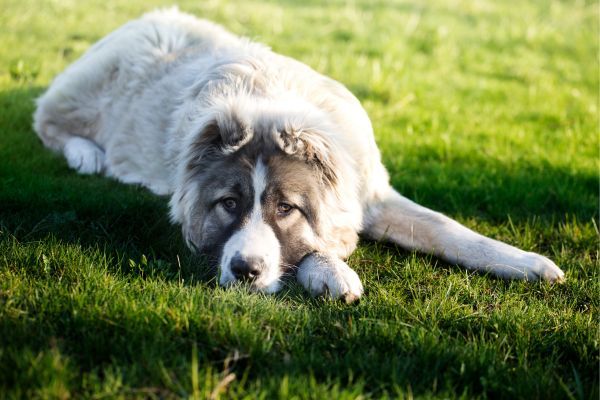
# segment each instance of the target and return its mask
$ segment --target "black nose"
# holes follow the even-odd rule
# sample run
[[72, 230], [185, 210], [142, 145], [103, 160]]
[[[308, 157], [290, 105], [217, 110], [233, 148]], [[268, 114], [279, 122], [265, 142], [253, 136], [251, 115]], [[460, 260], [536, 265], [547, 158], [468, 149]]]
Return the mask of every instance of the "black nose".
[[231, 261], [231, 270], [236, 279], [241, 280], [250, 280], [256, 278], [260, 274], [262, 267], [262, 260], [258, 258], [254, 257], [243, 258], [236, 255]]

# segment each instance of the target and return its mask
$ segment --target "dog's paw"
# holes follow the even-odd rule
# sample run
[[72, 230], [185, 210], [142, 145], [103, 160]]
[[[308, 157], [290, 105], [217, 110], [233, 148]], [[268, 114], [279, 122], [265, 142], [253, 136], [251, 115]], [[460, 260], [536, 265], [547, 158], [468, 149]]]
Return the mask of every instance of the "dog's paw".
[[531, 252], [524, 252], [519, 250], [517, 255], [508, 258], [502, 262], [489, 265], [486, 269], [490, 270], [494, 273], [502, 277], [512, 279], [520, 279], [530, 281], [542, 280], [557, 283], [563, 282], [565, 278], [564, 272], [553, 262], [549, 259], [539, 254]]
[[308, 256], [300, 263], [297, 275], [298, 281], [314, 296], [328, 296], [334, 299], [342, 299], [349, 304], [359, 299], [363, 292], [363, 286], [356, 272], [349, 267], [346, 263], [337, 258], [315, 253]]
[[559, 283], [565, 281], [565, 274], [556, 264], [549, 259], [537, 253], [528, 252], [526, 255], [526, 264], [523, 268], [526, 280], [545, 280], [554, 283]]
[[103, 151], [95, 144], [91, 141], [80, 137], [75, 137], [68, 140], [64, 148], [64, 155], [70, 168], [77, 170], [81, 174], [92, 174], [101, 172], [104, 166], [104, 162], [105, 156]]

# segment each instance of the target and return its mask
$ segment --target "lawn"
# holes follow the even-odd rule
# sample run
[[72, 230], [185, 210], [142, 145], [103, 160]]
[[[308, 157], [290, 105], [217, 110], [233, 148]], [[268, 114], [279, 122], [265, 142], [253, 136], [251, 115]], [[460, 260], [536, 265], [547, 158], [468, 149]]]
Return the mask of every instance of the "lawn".
[[103, 35], [162, 2], [153, 0], [140, 1], [0, 0], [0, 393], [0, 398], [371, 398], [542, 398], [598, 399], [599, 393], [600, 284], [598, 215], [599, 171], [599, 6], [596, 1], [443, 1], [182, 1], [179, 8], [224, 24], [231, 31], [265, 42], [275, 50], [298, 59], [342, 82], [359, 97], [370, 115], [394, 186], [406, 196], [444, 213], [489, 236], [550, 257], [567, 273], [565, 284], [508, 282], [469, 272], [429, 256], [407, 252], [390, 245], [363, 240], [349, 260], [365, 284], [365, 297], [356, 305], [311, 298], [291, 280], [282, 293], [272, 296], [219, 288], [202, 258], [191, 254], [183, 245], [178, 227], [168, 223], [166, 198], [156, 197], [143, 188], [123, 185], [101, 176], [77, 176], [61, 157], [45, 150], [31, 129], [33, 101], [49, 85], [51, 79]]

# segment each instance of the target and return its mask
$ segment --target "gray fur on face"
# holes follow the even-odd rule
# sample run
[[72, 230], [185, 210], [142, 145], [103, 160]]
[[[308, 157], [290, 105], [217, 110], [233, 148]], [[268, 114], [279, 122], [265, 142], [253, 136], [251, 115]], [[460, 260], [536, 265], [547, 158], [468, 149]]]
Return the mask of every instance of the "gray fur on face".
[[[263, 219], [273, 230], [281, 246], [281, 256], [280, 265], [285, 268], [298, 264], [305, 255], [318, 250], [319, 236], [323, 234], [320, 224], [320, 206], [323, 194], [330, 190], [327, 186], [331, 181], [325, 178], [334, 174], [324, 174], [320, 164], [302, 157], [296, 157], [282, 150], [277, 142], [269, 135], [253, 132], [254, 136], [235, 151], [231, 151], [233, 142], [232, 137], [242, 141], [251, 129], [246, 127], [242, 133], [220, 131], [217, 125], [211, 125], [202, 134], [196, 143], [194, 151], [199, 155], [187, 166], [194, 178], [189, 181], [197, 192], [197, 201], [192, 212], [191, 226], [184, 228], [188, 241], [199, 250], [218, 259], [225, 243], [238, 229], [246, 223], [253, 208], [255, 194], [252, 185], [252, 172], [260, 158], [267, 168], [267, 185], [260, 198]], [[224, 213], [218, 209], [219, 202], [229, 198], [236, 199], [237, 205], [235, 213]], [[282, 203], [293, 205], [293, 211], [283, 217], [278, 214], [278, 206]]]

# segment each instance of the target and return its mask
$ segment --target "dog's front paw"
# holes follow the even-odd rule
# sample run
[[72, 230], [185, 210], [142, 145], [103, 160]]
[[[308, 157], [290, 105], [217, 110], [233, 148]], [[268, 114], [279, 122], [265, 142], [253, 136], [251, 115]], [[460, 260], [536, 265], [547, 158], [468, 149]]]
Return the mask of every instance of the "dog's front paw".
[[513, 249], [515, 254], [511, 254], [500, 259], [499, 261], [486, 265], [485, 269], [495, 274], [504, 278], [515, 279], [521, 279], [529, 281], [543, 280], [555, 283], [563, 282], [565, 278], [564, 272], [553, 262], [549, 259], [539, 254], [531, 252], [525, 252], [517, 249]]
[[524, 267], [525, 279], [530, 280], [544, 280], [555, 283], [563, 282], [565, 278], [564, 272], [553, 262], [549, 259], [539, 254], [531, 252], [527, 252], [526, 255], [527, 265]]
[[346, 263], [337, 258], [323, 255], [318, 253], [314, 253], [304, 258], [300, 264], [297, 275], [298, 281], [314, 296], [328, 296], [334, 299], [342, 299], [347, 303], [351, 303], [359, 299], [363, 292], [363, 287], [359, 277]]

